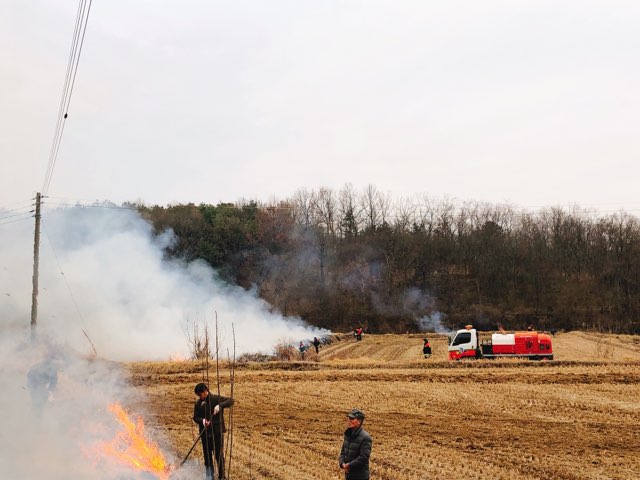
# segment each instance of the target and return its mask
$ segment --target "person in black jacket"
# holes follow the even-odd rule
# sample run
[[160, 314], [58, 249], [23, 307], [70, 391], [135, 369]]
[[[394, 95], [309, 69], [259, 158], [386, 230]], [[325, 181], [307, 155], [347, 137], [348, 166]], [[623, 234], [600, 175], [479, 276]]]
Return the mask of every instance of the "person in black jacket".
[[225, 431], [225, 424], [222, 410], [232, 406], [234, 402], [233, 398], [212, 394], [209, 391], [207, 385], [203, 383], [199, 383], [195, 387], [194, 391], [198, 398], [195, 402], [193, 420], [199, 427], [200, 437], [202, 445], [206, 472], [206, 480], [213, 479], [213, 454], [215, 450], [215, 457], [218, 468], [218, 480], [224, 480], [223, 434]]
[[369, 463], [369, 459], [372, 447], [372, 438], [362, 427], [365, 416], [361, 410], [353, 409], [347, 415], [347, 428], [344, 434], [344, 438], [339, 460], [340, 467], [345, 473], [345, 480], [369, 480], [370, 476]]
[[27, 374], [27, 385], [32, 401], [32, 408], [36, 416], [40, 418], [47, 402], [53, 399], [53, 394], [56, 388], [58, 381], [58, 369], [61, 364], [60, 356], [49, 352], [43, 360], [31, 367]]
[[423, 341], [423, 354], [425, 359], [430, 357], [432, 352], [430, 344], [427, 338], [424, 338]]

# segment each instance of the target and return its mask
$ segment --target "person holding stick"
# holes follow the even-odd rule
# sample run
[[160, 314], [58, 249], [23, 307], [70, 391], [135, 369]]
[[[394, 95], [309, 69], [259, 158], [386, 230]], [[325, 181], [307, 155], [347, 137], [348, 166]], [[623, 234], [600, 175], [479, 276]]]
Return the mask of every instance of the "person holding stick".
[[362, 427], [365, 416], [361, 410], [353, 408], [346, 416], [347, 428], [344, 433], [343, 445], [340, 453], [339, 460], [340, 468], [344, 471], [346, 480], [370, 480], [369, 459], [372, 447], [372, 438]]
[[234, 402], [233, 397], [225, 397], [210, 393], [206, 384], [200, 383], [195, 386], [194, 392], [199, 398], [195, 401], [193, 420], [199, 426], [200, 438], [202, 444], [206, 474], [206, 480], [214, 480], [213, 454], [215, 453], [218, 475], [216, 480], [225, 480], [224, 468], [223, 443], [223, 435], [226, 429], [223, 414], [223, 410], [232, 406]]

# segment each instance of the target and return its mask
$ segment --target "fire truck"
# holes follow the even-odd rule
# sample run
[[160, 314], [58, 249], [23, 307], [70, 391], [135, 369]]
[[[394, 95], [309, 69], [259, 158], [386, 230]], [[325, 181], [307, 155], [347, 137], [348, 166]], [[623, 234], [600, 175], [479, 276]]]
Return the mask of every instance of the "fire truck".
[[493, 333], [490, 340], [480, 340], [477, 330], [469, 325], [463, 329], [458, 330], [452, 339], [448, 348], [450, 360], [458, 360], [470, 358], [489, 358], [520, 357], [535, 360], [553, 360], [553, 354], [551, 336], [546, 333], [534, 331], [507, 332]]

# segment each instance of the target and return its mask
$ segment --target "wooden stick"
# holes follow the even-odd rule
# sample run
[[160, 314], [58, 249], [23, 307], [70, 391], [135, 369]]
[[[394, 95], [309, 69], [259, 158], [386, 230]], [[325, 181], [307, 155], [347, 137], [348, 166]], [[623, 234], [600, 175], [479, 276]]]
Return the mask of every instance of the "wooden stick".
[[190, 449], [182, 461], [179, 465], [179, 467], [182, 467], [183, 465], [187, 460], [193, 450], [200, 439], [200, 438], [205, 431], [207, 429], [203, 429], [198, 436]]

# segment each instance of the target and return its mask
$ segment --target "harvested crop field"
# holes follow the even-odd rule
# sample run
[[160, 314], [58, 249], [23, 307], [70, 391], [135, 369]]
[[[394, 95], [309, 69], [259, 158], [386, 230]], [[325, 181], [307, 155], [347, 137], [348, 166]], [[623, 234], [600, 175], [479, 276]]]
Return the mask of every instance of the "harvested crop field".
[[[367, 414], [365, 426], [375, 440], [371, 459], [372, 479], [636, 479], [640, 478], [640, 341], [634, 336], [596, 335], [575, 332], [556, 335], [554, 341], [555, 362], [473, 360], [465, 362], [446, 362], [446, 337], [429, 335], [435, 356], [427, 360], [421, 358], [421, 336], [411, 335], [366, 335], [361, 343], [348, 337], [322, 348], [319, 357], [307, 362], [287, 362], [238, 365], [233, 392], [236, 402], [233, 413], [234, 432], [231, 479], [343, 479], [337, 463], [346, 410], [358, 406]], [[129, 364], [133, 384], [146, 394], [155, 416], [150, 422], [167, 437], [177, 457], [185, 454], [195, 439], [197, 428], [191, 420], [194, 384], [202, 380], [201, 365], [193, 362]], [[229, 371], [221, 369], [223, 395], [229, 395]], [[195, 460], [200, 461], [201, 451], [195, 450]]]

